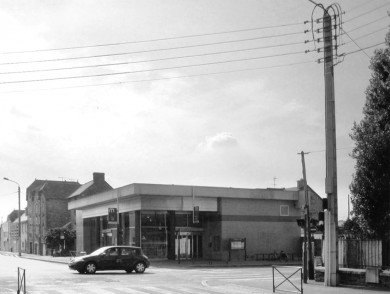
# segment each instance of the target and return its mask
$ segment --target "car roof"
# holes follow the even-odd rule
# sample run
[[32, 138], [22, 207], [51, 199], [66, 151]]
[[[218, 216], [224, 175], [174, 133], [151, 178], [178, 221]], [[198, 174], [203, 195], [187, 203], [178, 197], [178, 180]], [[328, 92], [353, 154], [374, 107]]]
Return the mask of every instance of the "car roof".
[[124, 248], [137, 249], [141, 249], [141, 247], [134, 246], [122, 245], [112, 245], [114, 246], [110, 246], [100, 247], [103, 248], [107, 248], [105, 249], [114, 248]]

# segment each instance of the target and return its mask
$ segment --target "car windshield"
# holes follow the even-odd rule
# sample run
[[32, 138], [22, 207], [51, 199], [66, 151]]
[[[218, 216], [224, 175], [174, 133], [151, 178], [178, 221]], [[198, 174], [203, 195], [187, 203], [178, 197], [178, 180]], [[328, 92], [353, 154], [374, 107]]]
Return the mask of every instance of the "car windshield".
[[104, 252], [107, 248], [108, 247], [104, 247], [100, 248], [91, 253], [90, 255], [98, 255]]

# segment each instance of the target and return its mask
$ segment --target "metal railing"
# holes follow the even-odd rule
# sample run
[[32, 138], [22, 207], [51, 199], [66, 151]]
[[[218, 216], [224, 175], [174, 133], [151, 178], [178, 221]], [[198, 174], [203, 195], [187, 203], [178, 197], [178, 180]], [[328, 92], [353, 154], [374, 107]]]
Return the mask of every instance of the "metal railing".
[[[303, 280], [302, 267], [282, 266], [274, 266], [273, 264], [272, 268], [273, 286], [273, 294], [277, 290], [282, 292], [303, 293]], [[275, 281], [276, 277], [275, 274], [279, 273], [280, 275], [281, 280], [279, 284], [275, 285]], [[287, 287], [283, 289], [279, 288], [281, 286], [286, 282], [290, 283], [286, 285], [290, 287], [289, 288]], [[298, 283], [294, 284], [293, 278], [299, 281]]]
[[18, 285], [17, 294], [20, 294], [22, 290], [23, 292], [21, 293], [27, 293], [26, 290], [26, 284], [25, 269], [18, 267]]

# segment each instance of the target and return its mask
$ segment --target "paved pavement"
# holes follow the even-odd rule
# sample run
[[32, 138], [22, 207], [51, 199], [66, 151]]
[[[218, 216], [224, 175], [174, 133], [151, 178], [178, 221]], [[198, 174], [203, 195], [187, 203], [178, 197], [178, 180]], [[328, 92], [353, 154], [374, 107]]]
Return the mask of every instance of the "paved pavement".
[[[162, 268], [180, 268], [203, 267], [217, 268], [220, 267], [254, 267], [259, 266], [266, 267], [274, 265], [285, 266], [301, 266], [297, 262], [293, 262], [263, 261], [229, 261], [231, 262], [214, 261], [210, 262], [206, 260], [196, 261], [181, 261], [181, 262], [169, 260], [151, 260], [151, 267]], [[364, 294], [362, 293], [379, 294], [388, 293], [388, 289], [384, 289], [372, 287], [357, 287], [344, 285], [336, 287], [326, 287], [321, 283], [309, 280], [307, 284], [303, 284], [303, 292], [307, 293], [326, 294], [330, 293], [345, 294]], [[22, 253], [21, 258], [34, 259], [43, 261], [67, 264], [70, 260], [71, 257], [60, 257], [44, 256]], [[12, 255], [18, 258], [18, 253], [0, 251], [0, 255]], [[272, 288], [270, 290], [263, 293], [273, 293]]]

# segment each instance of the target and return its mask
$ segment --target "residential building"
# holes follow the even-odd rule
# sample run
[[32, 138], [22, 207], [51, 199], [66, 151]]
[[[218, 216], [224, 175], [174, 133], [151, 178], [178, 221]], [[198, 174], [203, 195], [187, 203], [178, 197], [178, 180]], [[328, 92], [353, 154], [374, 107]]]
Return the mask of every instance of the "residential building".
[[26, 211], [21, 217], [21, 252], [27, 253], [27, 240], [28, 234], [27, 230], [28, 226], [27, 213]]
[[27, 252], [30, 253], [42, 255], [46, 255], [47, 253], [45, 242], [45, 233], [51, 228], [61, 227], [71, 221], [71, 213], [67, 209], [67, 197], [80, 187], [79, 182], [69, 181], [36, 180], [26, 189], [27, 212], [27, 220], [28, 224], [27, 231]]
[[[290, 254], [301, 255], [302, 242], [301, 231], [296, 220], [302, 217], [305, 200], [305, 194], [299, 182], [295, 189], [253, 189], [195, 186], [148, 184], [135, 183], [104, 192], [89, 195], [69, 197], [68, 210], [76, 210], [77, 251], [84, 251], [88, 253], [99, 247], [107, 245], [120, 244], [141, 246], [149, 258], [190, 259], [198, 258], [220, 260], [243, 259], [247, 257], [255, 258], [257, 254], [278, 252], [283, 251]], [[313, 190], [309, 197], [313, 199], [312, 210], [320, 210], [320, 198]]]
[[[18, 221], [19, 211], [17, 210], [13, 210], [7, 217], [7, 221], [2, 224], [1, 229], [1, 241], [2, 239], [1, 250], [4, 251], [10, 251], [17, 252], [19, 247], [18, 248], [19, 232], [18, 230], [19, 226]], [[20, 215], [23, 215], [25, 211], [24, 210], [20, 210]]]
[[9, 251], [9, 222], [7, 221], [1, 223], [0, 232], [0, 241], [1, 239], [0, 247], [0, 251]]

